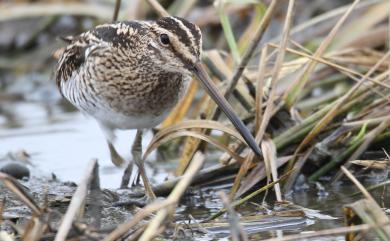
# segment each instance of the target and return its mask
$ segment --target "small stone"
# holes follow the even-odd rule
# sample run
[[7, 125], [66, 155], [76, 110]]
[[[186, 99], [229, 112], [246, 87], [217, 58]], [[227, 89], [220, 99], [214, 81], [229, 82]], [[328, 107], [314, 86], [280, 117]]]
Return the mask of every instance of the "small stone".
[[30, 174], [30, 171], [25, 165], [17, 163], [12, 162], [6, 164], [0, 168], [0, 172], [6, 173], [7, 174], [17, 179], [29, 178]]

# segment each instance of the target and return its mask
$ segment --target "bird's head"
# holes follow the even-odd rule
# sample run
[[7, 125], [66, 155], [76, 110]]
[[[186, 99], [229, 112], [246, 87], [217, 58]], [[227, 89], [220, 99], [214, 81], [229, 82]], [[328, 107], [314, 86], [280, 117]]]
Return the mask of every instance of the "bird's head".
[[202, 48], [202, 36], [199, 27], [192, 23], [184, 19], [177, 17], [164, 17], [153, 23], [151, 27], [152, 41], [149, 42], [148, 48], [154, 53], [155, 61], [161, 61], [161, 67], [172, 72], [188, 73], [192, 71], [194, 65], [200, 61], [200, 59]]
[[160, 61], [162, 68], [168, 71], [190, 74], [193, 74], [197, 77], [201, 84], [213, 99], [232, 122], [233, 124], [241, 134], [247, 143], [254, 151], [258, 155], [262, 154], [252, 135], [234, 112], [230, 105], [220, 93], [215, 85], [210, 78], [201, 62], [202, 40], [201, 32], [198, 26], [184, 19], [176, 17], [164, 17], [153, 23], [151, 27], [152, 39], [149, 43], [148, 48], [154, 52], [155, 61]]

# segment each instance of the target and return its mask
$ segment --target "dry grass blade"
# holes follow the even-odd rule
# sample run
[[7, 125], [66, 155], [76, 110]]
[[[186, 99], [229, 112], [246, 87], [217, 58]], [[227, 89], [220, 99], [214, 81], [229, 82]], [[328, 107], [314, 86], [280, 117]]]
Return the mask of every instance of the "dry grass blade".
[[198, 82], [193, 80], [190, 85], [186, 93], [186, 97], [178, 104], [172, 112], [167, 118], [161, 125], [162, 129], [166, 128], [183, 120], [183, 119], [188, 112], [188, 111], [191, 106], [195, 96], [199, 88], [199, 86]]
[[357, 214], [364, 220], [369, 222], [369, 224], [374, 224], [374, 228], [379, 237], [383, 240], [390, 240], [390, 220], [388, 216], [383, 212], [381, 208], [370, 194], [358, 180], [354, 177], [352, 173], [347, 170], [344, 166], [340, 166], [342, 171], [357, 187], [363, 194], [365, 196], [366, 200], [363, 201], [363, 204], [359, 204], [359, 208], [353, 210], [358, 212]]
[[175, 171], [175, 176], [179, 176], [183, 175], [184, 172], [188, 166], [193, 156], [198, 148], [200, 143], [201, 143], [201, 140], [196, 138], [191, 137], [187, 137], [185, 142], [184, 145], [183, 150], [179, 159], [179, 163]]
[[258, 70], [258, 74], [256, 90], [256, 94], [255, 113], [255, 130], [259, 130], [263, 115], [262, 110], [262, 102], [264, 94], [263, 92], [264, 87], [264, 83], [266, 64], [266, 59], [268, 50], [268, 46], [267, 45], [262, 49]]
[[[222, 52], [214, 51], [208, 51], [207, 54], [207, 59], [212, 63], [211, 65], [214, 70], [218, 73], [219, 72], [220, 74], [219, 79], [223, 80], [226, 79], [231, 79], [233, 75], [232, 68], [230, 65], [229, 61], [225, 60], [221, 53]], [[235, 99], [246, 109], [250, 111], [253, 105], [255, 100], [253, 98], [251, 94], [249, 94], [248, 89], [249, 87], [244, 85], [252, 85], [252, 82], [248, 81], [245, 81], [245, 78], [242, 79], [246, 82], [245, 83], [237, 84], [234, 90], [233, 91], [234, 96], [236, 97]]]
[[242, 142], [245, 142], [241, 135], [234, 129], [227, 127], [219, 122], [210, 120], [188, 120], [168, 127], [161, 130], [156, 134], [151, 142], [152, 143], [156, 140], [160, 139], [177, 131], [196, 128], [197, 129], [208, 129], [217, 130], [228, 134], [235, 137], [236, 138]]
[[[203, 164], [205, 159], [203, 155], [198, 151], [194, 156], [193, 160], [180, 181], [175, 187], [171, 193], [166, 199], [170, 201], [176, 205], [179, 201], [181, 197], [188, 187], [196, 173], [199, 171]], [[171, 214], [171, 208], [164, 208], [159, 211], [156, 215], [154, 219], [150, 222], [148, 226], [142, 235], [139, 239], [139, 241], [148, 241], [153, 239], [157, 235], [156, 231], [160, 228], [162, 224]]]
[[43, 213], [42, 212], [39, 206], [34, 200], [29, 193], [27, 193], [25, 189], [17, 180], [10, 176], [4, 173], [0, 172], [0, 181], [2, 181], [7, 188], [12, 192], [25, 204], [33, 211], [35, 215], [39, 216]]
[[275, 98], [276, 100], [276, 87], [278, 82], [280, 70], [282, 68], [288, 42], [292, 20], [294, 6], [295, 4], [295, 0], [290, 0], [288, 4], [287, 15], [286, 13], [286, 18], [282, 32], [282, 37], [279, 50], [272, 73], [271, 80], [271, 89], [269, 94], [265, 111], [263, 119], [259, 130], [256, 131], [259, 136], [260, 141], [265, 132], [265, 129], [268, 124], [270, 118], [273, 111], [274, 103]]
[[62, 220], [55, 238], [55, 241], [65, 241], [73, 222], [75, 219], [78, 213], [80, 213], [88, 191], [88, 186], [92, 178], [95, 169], [97, 164], [97, 160], [91, 160], [89, 163], [84, 177], [78, 186], [73, 196], [69, 206]]
[[[266, 185], [255, 191], [240, 199], [235, 201], [231, 204], [233, 208], [235, 207], [243, 204], [259, 194], [264, 192], [271, 188], [276, 184], [279, 183], [287, 178], [292, 172], [292, 170], [290, 170], [283, 175], [277, 180]], [[215, 219], [224, 214], [227, 211], [224, 207], [217, 212], [202, 222], [207, 222]]]
[[[260, 163], [257, 163], [255, 167], [251, 169], [247, 176], [242, 180], [240, 187], [237, 192], [236, 195], [238, 197], [249, 191], [252, 187], [267, 177], [267, 175], [270, 176], [270, 173], [266, 170], [264, 161]], [[277, 159], [277, 166], [280, 167], [287, 163], [291, 158], [291, 156], [284, 156]]]
[[295, 154], [299, 153], [302, 149], [316, 137], [318, 133], [322, 131], [337, 115], [341, 109], [340, 107], [353, 95], [370, 75], [375, 72], [382, 62], [386, 60], [389, 57], [390, 53], [390, 51], [383, 56], [381, 60], [366, 73], [361, 80], [352, 87], [347, 93], [337, 100], [337, 101], [321, 120], [317, 122], [315, 126], [304, 139], [300, 144], [297, 149], [296, 148]]
[[[211, 63], [211, 67], [215, 72], [219, 73], [219, 79], [223, 80], [226, 79], [231, 79], [233, 75], [232, 70], [230, 66], [229, 59], [227, 60], [222, 56], [221, 52], [215, 51], [207, 51], [207, 58]], [[255, 101], [252, 96], [248, 91], [248, 87], [244, 85], [252, 85], [252, 82], [246, 81], [245, 83], [237, 84], [233, 92], [235, 98], [247, 111], [251, 111], [253, 105]], [[213, 111], [216, 106], [213, 102]], [[245, 78], [242, 79], [245, 81]]]
[[[329, 60], [327, 60], [332, 58], [332, 54], [330, 53], [329, 57], [325, 56], [321, 57], [316, 57], [312, 56], [300, 51], [289, 48], [286, 48], [286, 51], [291, 53], [296, 54], [309, 59], [320, 63], [325, 64], [338, 70], [343, 73], [344, 73], [350, 77], [355, 80], [356, 79], [352, 76], [356, 76], [362, 78], [364, 77], [369, 81], [385, 88], [390, 89], [390, 85], [386, 83], [381, 82], [369, 76], [366, 76], [354, 70], [347, 68], [336, 63], [334, 63]], [[276, 48], [279, 48], [279, 45], [274, 44], [269, 42], [268, 46]], [[305, 64], [308, 61], [303, 59], [299, 61], [302, 62], [301, 65]], [[382, 64], [386, 61], [384, 61], [380, 63]]]
[[[292, 107], [296, 102], [301, 94], [304, 87], [309, 79], [310, 76], [315, 69], [317, 65], [317, 61], [311, 61], [303, 71], [301, 75], [297, 77], [286, 92], [283, 98], [285, 102], [288, 107]], [[359, 0], [355, 0], [353, 4], [348, 9], [333, 28], [328, 35], [322, 42], [314, 54], [314, 57], [318, 58], [324, 54], [326, 50], [329, 46], [344, 22], [359, 2]]]
[[253, 55], [257, 46], [261, 39], [270, 22], [275, 10], [275, 8], [278, 2], [281, 2], [278, 0], [272, 0], [272, 1], [268, 7], [266, 12], [257, 30], [255, 35], [251, 41], [251, 42], [248, 48], [243, 55], [242, 59], [238, 67], [235, 71], [232, 78], [229, 83], [228, 87], [225, 93], [225, 98], [229, 98], [229, 97], [235, 88], [239, 80], [249, 61]]
[[[277, 168], [278, 168], [276, 161], [277, 158], [276, 153], [276, 149], [275, 145], [271, 139], [267, 137], [265, 138], [264, 138], [261, 144], [264, 155], [264, 162], [267, 163], [266, 166], [267, 168], [267, 164], [269, 166], [269, 170], [266, 171], [273, 175], [272, 176], [273, 181], [276, 181], [278, 178]], [[282, 201], [282, 196], [280, 186], [277, 182], [274, 187], [277, 201]]]
[[[390, 228], [390, 224], [388, 219], [386, 215], [379, 206], [375, 205], [370, 201], [366, 199], [362, 199], [346, 206], [346, 210], [351, 210], [351, 213], [356, 215], [352, 215], [351, 221], [353, 226], [353, 221], [358, 222], [363, 222], [373, 227], [374, 230], [379, 239], [383, 241], [389, 241], [390, 239], [389, 232]], [[358, 216], [359, 218], [355, 217]]]
[[355, 178], [351, 172], [343, 166], [340, 166], [341, 170], [356, 186], [362, 193], [365, 197], [367, 199], [375, 203], [376, 203], [374, 199], [371, 195], [359, 181]]
[[349, 162], [352, 164], [353, 164], [365, 167], [365, 168], [382, 169], [384, 170], [385, 169], [389, 168], [390, 164], [389, 161], [370, 160], [353, 160]]
[[186, 136], [189, 137], [193, 137], [207, 142], [215, 146], [224, 151], [239, 162], [243, 162], [243, 158], [241, 157], [232, 150], [231, 150], [226, 146], [222, 144], [213, 138], [201, 132], [193, 131], [180, 130], [169, 134], [161, 138], [150, 143], [144, 154], [144, 158], [145, 158], [154, 150], [159, 146], [173, 139]]
[[[336, 52], [336, 53], [331, 56], [328, 57], [329, 60], [339, 64], [350, 65], [356, 65], [360, 66], [364, 68], [366, 67], [369, 68], [376, 64], [378, 60], [376, 53], [371, 51], [367, 49], [366, 51], [359, 49], [348, 49], [350, 50]], [[387, 70], [390, 63], [390, 59], [386, 61], [377, 69], [380, 71]]]
[[43, 222], [37, 217], [32, 217], [29, 221], [29, 222], [21, 238], [21, 240], [26, 241], [36, 241], [41, 240], [41, 239], [43, 235], [47, 230], [48, 228], [48, 224]]
[[293, 188], [298, 177], [301, 173], [301, 171], [304, 165], [311, 155], [314, 149], [315, 149], [314, 146], [312, 147], [307, 149], [304, 154], [300, 157], [298, 159], [293, 168], [295, 170], [290, 176], [286, 182], [284, 183], [283, 188], [284, 193], [289, 193], [292, 189]]
[[[294, 8], [295, 0], [290, 0], [288, 6], [286, 18], [285, 23], [283, 29], [283, 34], [279, 50], [276, 61], [275, 66], [272, 73], [271, 80], [271, 88], [266, 107], [260, 127], [256, 134], [256, 140], [258, 144], [261, 141], [265, 133], [266, 128], [274, 112], [274, 101], [276, 98], [276, 87], [278, 79], [279, 74], [283, 64], [285, 54], [285, 50], [287, 46], [288, 42], [288, 38], [292, 20], [293, 8]], [[245, 162], [241, 167], [236, 177], [232, 189], [231, 187], [230, 198], [233, 199], [238, 189], [241, 182], [242, 177], [246, 175], [252, 162], [255, 154], [251, 152], [248, 156]]]
[[[163, 129], [158, 132], [153, 138], [149, 144], [144, 155], [145, 158], [153, 150], [163, 143], [178, 137], [183, 136], [183, 130], [186, 129], [190, 129], [194, 128], [199, 129], [212, 129], [224, 132], [229, 134], [237, 138], [242, 142], [245, 142], [239, 133], [233, 129], [227, 127], [218, 122], [209, 120], [188, 120], [169, 127]], [[203, 133], [195, 132], [197, 137], [201, 136], [201, 138], [188, 138], [182, 155], [189, 157], [194, 156], [190, 153], [187, 153], [188, 148], [191, 152], [194, 149], [186, 147], [194, 143], [195, 145], [202, 139], [206, 139], [213, 143], [223, 150], [235, 156], [235, 158], [239, 158], [238, 161], [242, 161], [242, 159], [232, 151], [218, 142]], [[181, 158], [179, 165], [176, 172], [176, 175], [181, 175], [187, 167], [189, 163], [190, 158]], [[182, 134], [176, 134], [180, 130]]]
[[[349, 167], [351, 163], [349, 163], [357, 158], [365, 151], [375, 138], [390, 126], [390, 117], [389, 117], [378, 126], [370, 132], [363, 138], [365, 138], [363, 142], [358, 148], [348, 159], [345, 166], [347, 168]], [[340, 179], [342, 177], [342, 173], [340, 171], [336, 176], [333, 182], [333, 183]]]

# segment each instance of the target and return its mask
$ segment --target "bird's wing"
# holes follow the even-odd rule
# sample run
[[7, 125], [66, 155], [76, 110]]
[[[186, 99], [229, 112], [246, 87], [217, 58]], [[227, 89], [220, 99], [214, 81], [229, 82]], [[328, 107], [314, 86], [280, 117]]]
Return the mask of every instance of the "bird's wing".
[[75, 71], [79, 69], [85, 61], [85, 51], [89, 46], [88, 44], [77, 41], [72, 41], [72, 43], [66, 47], [62, 54], [57, 66], [56, 75], [56, 82], [59, 89], [61, 92], [61, 83], [67, 81], [71, 78]]
[[69, 80], [74, 74], [78, 72], [81, 67], [87, 60], [89, 56], [96, 52], [103, 52], [107, 49], [104, 43], [100, 41], [96, 40], [96, 38], [91, 38], [91, 34], [87, 32], [81, 35], [77, 36], [72, 39], [70, 43], [64, 50], [62, 54], [58, 63], [55, 77], [57, 85], [61, 92], [61, 83]]
[[139, 38], [146, 34], [149, 24], [147, 23], [136, 21], [131, 21], [127, 22], [120, 22], [112, 24], [106, 24], [97, 26], [93, 29], [77, 36], [65, 38], [66, 41], [70, 43], [63, 52], [58, 64], [56, 75], [56, 82], [61, 92], [61, 87], [62, 83], [68, 81], [80, 68], [86, 62], [88, 58], [94, 54], [102, 55], [113, 48], [120, 48], [133, 49], [138, 42], [134, 38]]

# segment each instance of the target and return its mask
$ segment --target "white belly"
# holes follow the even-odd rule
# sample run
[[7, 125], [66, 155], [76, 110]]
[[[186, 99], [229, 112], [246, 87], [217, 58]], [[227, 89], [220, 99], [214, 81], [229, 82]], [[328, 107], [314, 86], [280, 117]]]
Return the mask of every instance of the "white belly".
[[[103, 125], [112, 129], [146, 129], [155, 127], [159, 124], [167, 117], [169, 113], [168, 111], [162, 115], [158, 116], [127, 116], [120, 113], [115, 112], [107, 110], [102, 111], [98, 111], [92, 114], [93, 117], [99, 121]], [[88, 115], [91, 115], [89, 112]]]

